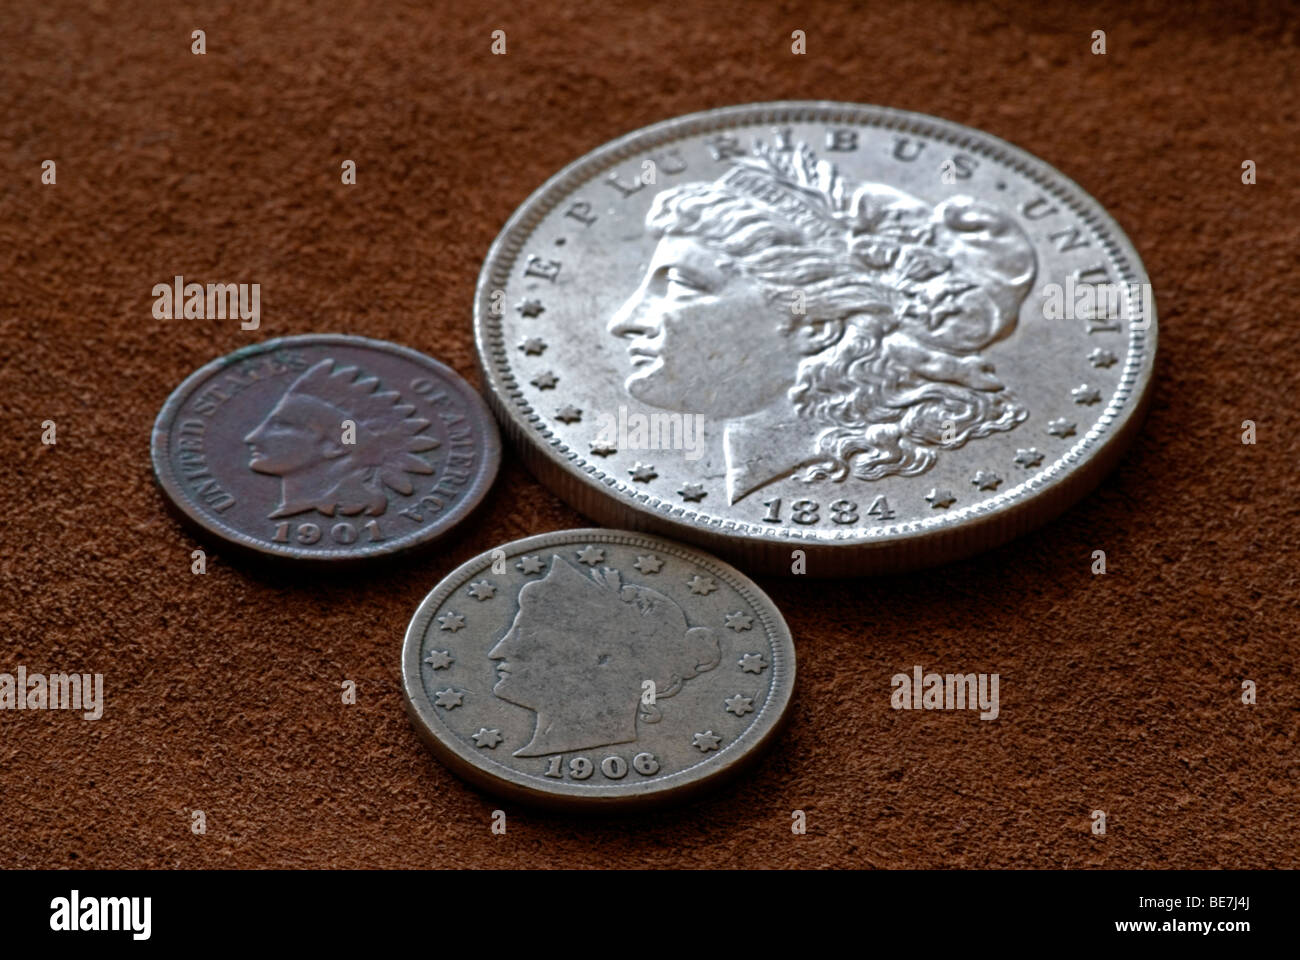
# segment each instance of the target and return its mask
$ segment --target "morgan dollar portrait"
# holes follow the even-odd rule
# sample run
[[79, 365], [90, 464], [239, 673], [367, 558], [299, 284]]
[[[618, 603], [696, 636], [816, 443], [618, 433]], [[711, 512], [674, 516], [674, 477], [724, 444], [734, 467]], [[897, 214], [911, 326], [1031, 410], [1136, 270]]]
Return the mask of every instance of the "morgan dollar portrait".
[[639, 286], [608, 322], [608, 332], [627, 341], [633, 369], [625, 389], [647, 405], [725, 421], [726, 492], [732, 504], [772, 481], [794, 474], [805, 480], [872, 480], [925, 473], [943, 452], [1017, 426], [1028, 414], [981, 352], [1015, 330], [1018, 310], [1035, 277], [1035, 252], [1020, 226], [994, 206], [959, 195], [934, 205], [882, 184], [848, 182], [803, 143], [779, 148], [760, 143], [716, 180], [681, 184], [657, 194], [644, 223], [659, 243]]

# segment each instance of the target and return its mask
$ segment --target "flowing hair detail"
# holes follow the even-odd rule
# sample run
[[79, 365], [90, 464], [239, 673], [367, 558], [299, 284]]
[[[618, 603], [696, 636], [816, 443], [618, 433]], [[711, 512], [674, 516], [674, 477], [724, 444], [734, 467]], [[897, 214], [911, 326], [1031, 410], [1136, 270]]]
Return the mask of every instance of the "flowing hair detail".
[[784, 332], [803, 324], [822, 324], [838, 335], [828, 347], [824, 337], [800, 357], [789, 397], [795, 411], [815, 428], [820, 459], [803, 469], [802, 480], [878, 479], [921, 474], [935, 464], [939, 452], [1019, 425], [1029, 414], [979, 352], [1010, 334], [1035, 273], [1035, 256], [1027, 236], [1008, 214], [966, 196], [952, 197], [935, 206], [878, 183], [851, 186], [804, 145], [778, 150], [761, 145], [715, 182], [686, 183], [658, 194], [645, 220], [652, 233], [693, 237], [726, 256], [726, 268], [742, 272], [760, 284], [770, 303], [802, 304], [785, 312]]

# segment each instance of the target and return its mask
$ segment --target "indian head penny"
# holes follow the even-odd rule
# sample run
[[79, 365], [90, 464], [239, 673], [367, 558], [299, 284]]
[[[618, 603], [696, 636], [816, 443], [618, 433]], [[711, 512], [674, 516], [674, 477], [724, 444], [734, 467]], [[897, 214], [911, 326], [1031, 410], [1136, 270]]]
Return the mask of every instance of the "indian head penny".
[[1090, 490], [1118, 458], [1141, 425], [1158, 339], [1151, 286], [1135, 248], [1099, 203], [1057, 169], [994, 136], [933, 117], [873, 106], [791, 101], [726, 108], [661, 122], [603, 145], [556, 174], [520, 207], [492, 245], [481, 273], [475, 303], [476, 341], [490, 401], [506, 432], [536, 475], [583, 512], [602, 522], [690, 540], [750, 569], [790, 572], [799, 550], [811, 576], [899, 571], [944, 562], [994, 546], [1057, 514]]
[[186, 520], [236, 546], [270, 556], [336, 563], [385, 555], [432, 543], [470, 513], [484, 497], [499, 467], [499, 431], [480, 396], [450, 368], [409, 348], [356, 336], [314, 334], [267, 341], [220, 358], [192, 374], [170, 395], [155, 423], [152, 438], [153, 467], [159, 484]]
[[528, 537], [483, 553], [451, 573], [420, 604], [406, 632], [401, 666], [408, 712], [419, 734], [446, 765], [472, 783], [512, 798], [554, 807], [619, 809], [684, 798], [742, 769], [775, 735], [790, 703], [796, 668], [793, 642], [780, 612], [753, 582], [725, 563], [692, 548], [643, 534], [603, 529], [579, 529]]

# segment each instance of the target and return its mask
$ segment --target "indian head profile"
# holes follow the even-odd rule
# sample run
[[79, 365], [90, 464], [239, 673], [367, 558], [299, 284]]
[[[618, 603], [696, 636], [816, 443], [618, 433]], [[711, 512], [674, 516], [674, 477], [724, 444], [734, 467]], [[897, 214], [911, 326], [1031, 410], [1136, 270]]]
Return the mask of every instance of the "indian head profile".
[[325, 515], [381, 515], [388, 507], [388, 489], [407, 496], [415, 489], [409, 474], [430, 475], [435, 469], [418, 454], [439, 447], [439, 440], [424, 431], [430, 426], [397, 392], [383, 389], [378, 378], [366, 375], [354, 366], [340, 366], [329, 358], [310, 367], [291, 385], [263, 421], [243, 439], [250, 449], [250, 469], [281, 478], [281, 501], [268, 516], [277, 518], [314, 510]]
[[[497, 663], [497, 680], [492, 691], [498, 698], [536, 712], [536, 725], [530, 741], [513, 755], [531, 758], [636, 741], [638, 723], [656, 723], [662, 718], [658, 703], [677, 694], [685, 683], [718, 665], [721, 655], [719, 640], [710, 628], [689, 625], [681, 607], [665, 595], [647, 587], [623, 583], [619, 571], [604, 567], [586, 574], [554, 555], [546, 577], [525, 584], [519, 594], [519, 610], [507, 631], [487, 655]], [[655, 683], [655, 704], [643, 704], [643, 681]]]
[[727, 495], [732, 504], [773, 480], [793, 475], [805, 481], [920, 475], [934, 465], [940, 453], [1021, 424], [1028, 414], [982, 354], [1015, 330], [1019, 309], [1036, 275], [1036, 257], [1027, 235], [1006, 212], [963, 195], [932, 204], [884, 184], [850, 182], [803, 144], [758, 145], [750, 156], [739, 157], [716, 181], [685, 183], [658, 193], [646, 217], [646, 227], [659, 241], [641, 283], [607, 324], [610, 332], [626, 340], [634, 369], [624, 385], [632, 396], [652, 406], [707, 416], [724, 424]]

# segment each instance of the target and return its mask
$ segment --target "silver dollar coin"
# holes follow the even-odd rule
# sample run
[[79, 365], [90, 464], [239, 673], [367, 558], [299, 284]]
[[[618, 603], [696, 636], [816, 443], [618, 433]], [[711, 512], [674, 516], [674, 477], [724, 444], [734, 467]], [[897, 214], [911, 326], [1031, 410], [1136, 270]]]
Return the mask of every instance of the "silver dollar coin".
[[266, 341], [213, 361], [188, 377], [167, 399], [152, 432], [154, 476], [183, 519], [251, 554], [338, 565], [430, 545], [470, 514], [486, 495], [499, 467], [500, 441], [495, 422], [479, 394], [446, 365], [404, 346], [355, 336], [311, 334]]
[[796, 658], [789, 630], [775, 606], [756, 585], [729, 565], [687, 546], [642, 534], [602, 529], [579, 529], [528, 537], [484, 553], [451, 572], [420, 604], [406, 632], [401, 669], [408, 711], [418, 732], [442, 761], [473, 784], [512, 798], [553, 807], [621, 809], [683, 798], [742, 769], [775, 735], [790, 703]]
[[655, 531], [697, 543], [752, 569], [789, 572], [800, 549], [809, 575], [840, 575], [901, 570], [945, 562], [998, 544], [1053, 516], [1094, 487], [1136, 433], [1144, 411], [1156, 348], [1156, 317], [1148, 279], [1133, 245], [1096, 201], [1057, 170], [997, 137], [941, 119], [881, 107], [823, 102], [787, 102], [724, 108], [659, 123], [606, 144], [557, 173], [518, 209], [492, 246], [480, 275], [475, 307], [476, 341], [490, 403], [533, 472], [581, 511], [607, 524]]

